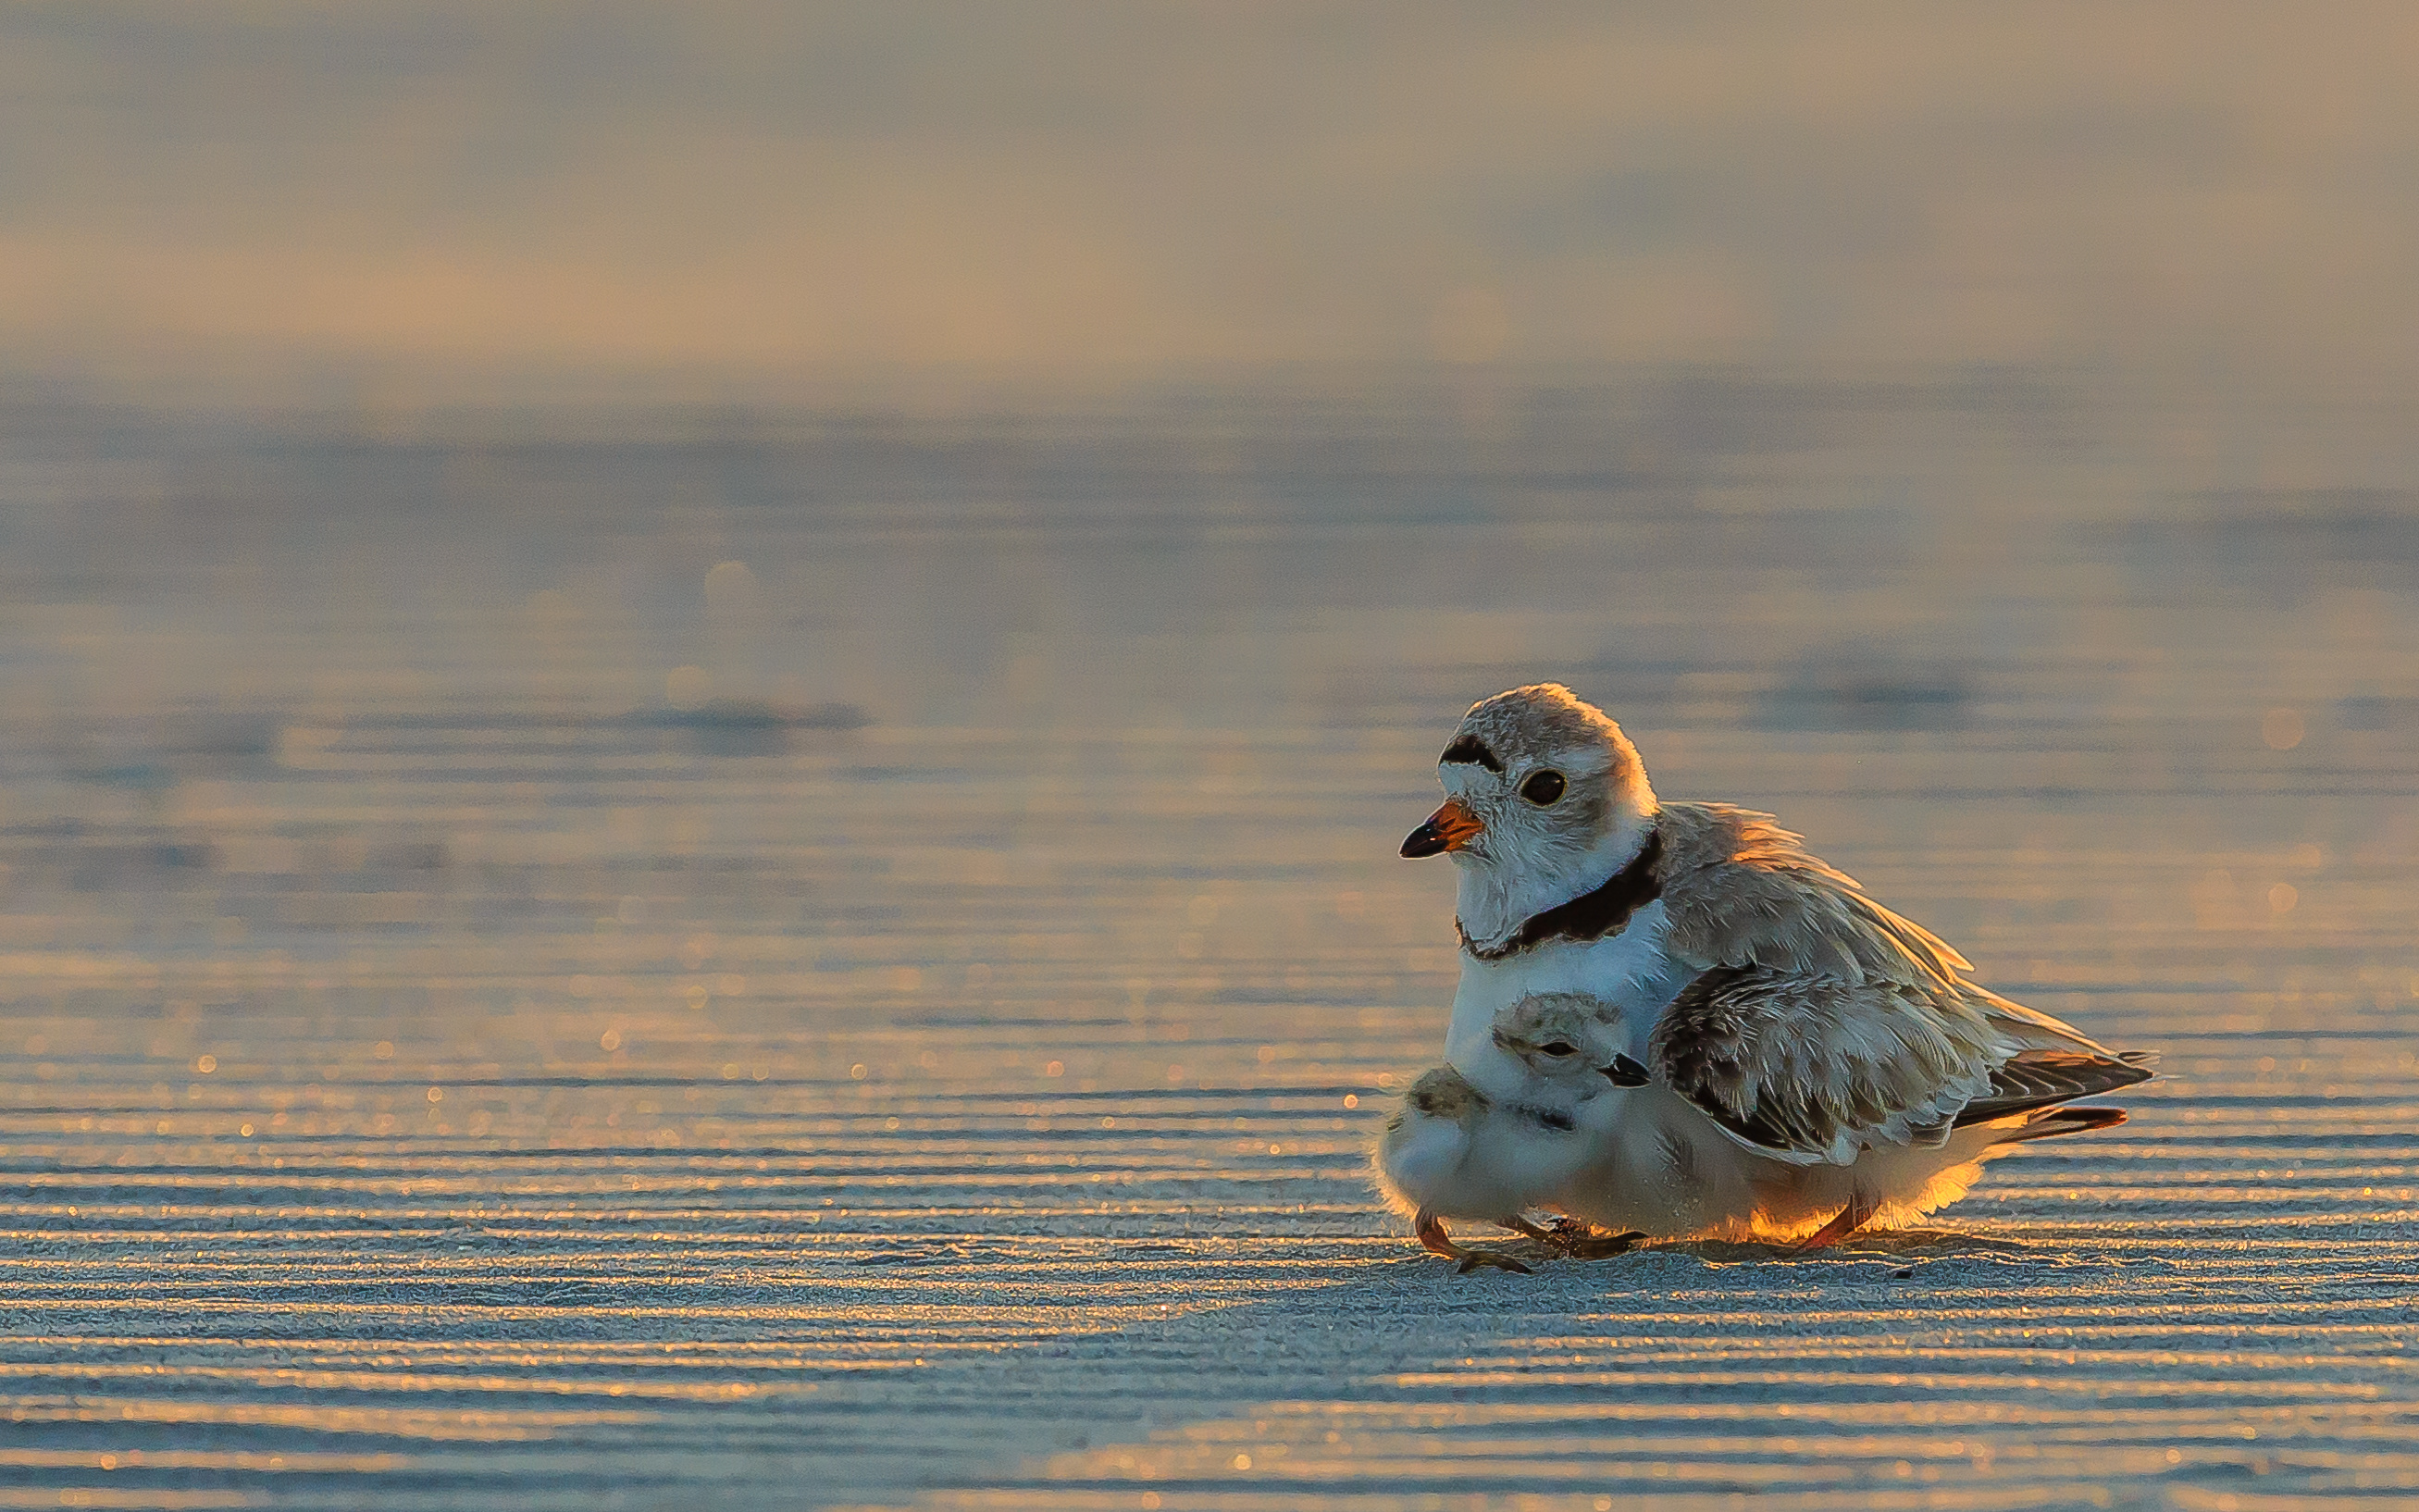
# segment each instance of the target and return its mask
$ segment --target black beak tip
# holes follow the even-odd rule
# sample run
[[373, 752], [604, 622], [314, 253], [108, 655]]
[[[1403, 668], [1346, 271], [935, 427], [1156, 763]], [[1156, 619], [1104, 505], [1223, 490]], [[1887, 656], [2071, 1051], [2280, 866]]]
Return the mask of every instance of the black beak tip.
[[1610, 1065], [1600, 1068], [1600, 1072], [1617, 1087], [1635, 1088], [1649, 1085], [1651, 1077], [1645, 1065], [1626, 1055], [1616, 1055]]
[[1433, 824], [1425, 822], [1406, 837], [1400, 848], [1400, 855], [1406, 858], [1421, 858], [1440, 854], [1446, 848], [1445, 838]]

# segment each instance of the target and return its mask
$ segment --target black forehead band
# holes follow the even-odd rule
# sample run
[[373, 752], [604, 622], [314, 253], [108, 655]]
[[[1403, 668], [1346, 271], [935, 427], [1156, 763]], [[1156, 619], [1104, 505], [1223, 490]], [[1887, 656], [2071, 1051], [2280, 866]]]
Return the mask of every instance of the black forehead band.
[[1463, 734], [1447, 747], [1440, 758], [1440, 764], [1469, 763], [1478, 764], [1500, 775], [1504, 769], [1502, 764], [1491, 749], [1474, 735]]

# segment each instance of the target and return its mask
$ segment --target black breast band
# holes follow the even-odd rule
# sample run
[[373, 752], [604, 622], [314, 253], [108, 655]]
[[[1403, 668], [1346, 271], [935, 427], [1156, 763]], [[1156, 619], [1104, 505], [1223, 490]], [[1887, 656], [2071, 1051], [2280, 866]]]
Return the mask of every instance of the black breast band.
[[1456, 920], [1462, 949], [1479, 961], [1496, 962], [1553, 939], [1591, 941], [1620, 933], [1637, 911], [1660, 897], [1658, 868], [1662, 848], [1659, 830], [1654, 830], [1632, 860], [1595, 890], [1528, 918], [1515, 933], [1499, 946], [1479, 948]]

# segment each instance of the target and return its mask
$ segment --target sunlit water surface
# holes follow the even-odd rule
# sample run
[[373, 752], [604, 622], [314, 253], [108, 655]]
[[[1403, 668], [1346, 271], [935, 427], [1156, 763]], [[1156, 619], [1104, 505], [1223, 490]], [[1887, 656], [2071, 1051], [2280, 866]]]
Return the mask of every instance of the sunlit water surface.
[[[1516, 1507], [2279, 1506], [2419, 1497], [2419, 1114], [2412, 866], [2419, 850], [2419, 455], [2385, 408], [2165, 405], [2087, 383], [2004, 376], [1887, 388], [1672, 377], [1602, 385], [1245, 392], [941, 419], [783, 410], [228, 418], [8, 395], [0, 449], [0, 1505], [360, 1507]], [[1977, 960], [1986, 982], [2165, 1062], [2124, 1130], [2016, 1152], [1934, 1227], [1803, 1260], [1701, 1245], [1469, 1278], [1424, 1257], [1371, 1196], [1364, 1153], [1396, 1091], [1437, 1053], [1455, 972], [1448, 869], [1394, 855], [1435, 798], [1433, 758], [1469, 701], [1551, 676], [1624, 719], [1665, 794], [1760, 806]]]

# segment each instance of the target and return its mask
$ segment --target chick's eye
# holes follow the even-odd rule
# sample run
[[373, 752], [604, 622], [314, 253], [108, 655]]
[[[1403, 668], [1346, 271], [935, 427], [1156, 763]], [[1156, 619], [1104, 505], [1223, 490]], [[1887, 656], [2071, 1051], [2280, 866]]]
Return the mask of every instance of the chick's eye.
[[1522, 783], [1519, 792], [1526, 800], [1539, 807], [1550, 806], [1564, 795], [1566, 785], [1564, 778], [1558, 771], [1543, 770], [1533, 775]]
[[1565, 1057], [1575, 1053], [1576, 1047], [1566, 1041], [1555, 1041], [1540, 1046], [1542, 1053], [1551, 1057]]

